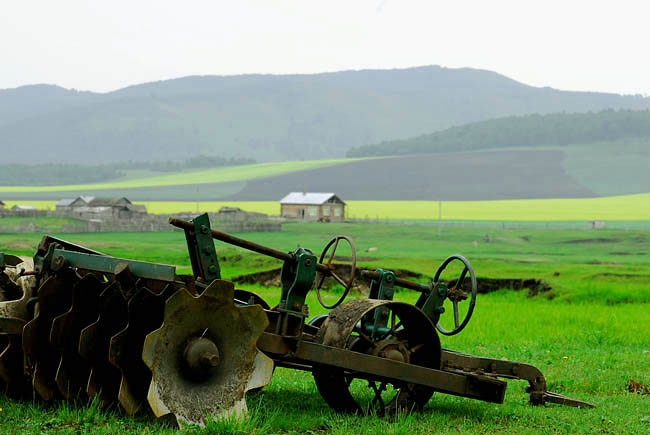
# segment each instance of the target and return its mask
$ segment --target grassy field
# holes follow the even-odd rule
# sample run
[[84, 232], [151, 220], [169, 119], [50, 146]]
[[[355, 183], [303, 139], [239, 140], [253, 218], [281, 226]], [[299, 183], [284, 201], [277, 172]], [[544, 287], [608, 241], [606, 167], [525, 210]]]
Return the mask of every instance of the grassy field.
[[73, 224], [77, 221], [65, 218], [50, 216], [41, 216], [33, 218], [11, 217], [6, 217], [0, 218], [0, 233], [9, 233], [29, 231], [38, 232], [59, 232], [64, 225]]
[[125, 177], [105, 182], [50, 186], [0, 186], [0, 198], [22, 200], [53, 200], [76, 195], [117, 196], [125, 195], [136, 200], [150, 201], [195, 200], [262, 200], [279, 198], [291, 190], [334, 191], [347, 200], [491, 200], [533, 198], [583, 198], [643, 193], [650, 192], [650, 177], [648, 170], [650, 155], [647, 138], [626, 138], [619, 140], [557, 146], [514, 147], [444, 152], [418, 155], [345, 159], [271, 162], [173, 173], [164, 173], [146, 170], [125, 170]]
[[[473, 201], [445, 201], [441, 203], [434, 201], [347, 201], [347, 214], [349, 218], [365, 219], [436, 220], [439, 215], [439, 205], [442, 205], [442, 220], [483, 220], [506, 221], [588, 221], [595, 220], [634, 221], [647, 220], [650, 215], [650, 193], [598, 198]], [[276, 201], [205, 201], [201, 202], [183, 201], [135, 201], [135, 203], [146, 205], [149, 212], [159, 214], [171, 214], [187, 211], [197, 211], [197, 205], [200, 212], [217, 211], [221, 206], [239, 207], [244, 210], [265, 213], [271, 215], [280, 215], [280, 204]], [[56, 201], [21, 201], [11, 200], [6, 202], [8, 208], [16, 204], [31, 204], [40, 209], [54, 209]]]
[[[539, 278], [551, 283], [555, 298], [572, 302], [607, 303], [630, 302], [650, 303], [650, 271], [647, 267], [650, 263], [650, 232], [638, 230], [546, 230], [524, 229], [512, 230], [469, 228], [445, 228], [439, 237], [436, 228], [421, 226], [369, 225], [356, 224], [308, 224], [292, 223], [283, 225], [283, 231], [278, 233], [244, 233], [245, 238], [288, 252], [302, 245], [318, 254], [330, 238], [337, 234], [348, 234], [354, 239], [359, 257], [363, 258], [363, 265], [370, 267], [379, 266], [408, 270], [432, 277], [438, 265], [451, 253], [460, 253], [471, 260], [479, 276], [493, 278]], [[100, 233], [59, 235], [65, 239], [119, 257], [186, 266], [190, 264], [183, 235], [179, 232], [166, 233]], [[277, 261], [217, 242], [217, 248], [224, 262], [222, 273], [229, 279], [239, 275], [279, 267]], [[8, 252], [24, 255], [32, 254], [40, 239], [40, 234], [0, 234], [0, 248]]]
[[[585, 198], [650, 193], [650, 179], [647, 169], [650, 158], [646, 139], [557, 147], [515, 148], [376, 158], [273, 162], [170, 173], [136, 170], [127, 172], [126, 176], [109, 182], [52, 186], [0, 186], [0, 199], [5, 200], [54, 200], [81, 195], [98, 196], [126, 196], [135, 201], [254, 201], [277, 200], [290, 191], [305, 189], [312, 191], [334, 191], [346, 200], [380, 201], [413, 200], [475, 201], [486, 202], [532, 198]], [[602, 209], [601, 203], [584, 202], [580, 211], [591, 214]], [[562, 213], [566, 207], [561, 202], [546, 204]], [[531, 209], [541, 220], [553, 212]]]
[[[278, 368], [269, 387], [247, 399], [251, 413], [244, 420], [223, 420], [211, 423], [204, 432], [245, 433], [325, 432], [340, 433], [568, 433], [647, 433], [650, 429], [650, 397], [624, 391], [628, 379], [650, 384], [650, 271], [650, 233], [641, 231], [607, 230], [575, 231], [447, 229], [439, 236], [431, 228], [418, 226], [342, 224], [286, 224], [282, 233], [249, 233], [241, 236], [285, 251], [300, 245], [318, 253], [332, 235], [341, 233], [353, 236], [364, 267], [382, 266], [395, 269], [407, 269], [430, 277], [447, 254], [461, 253], [470, 259], [479, 277], [544, 279], [553, 289], [532, 298], [523, 291], [506, 290], [480, 295], [474, 316], [465, 331], [455, 337], [442, 337], [443, 347], [479, 355], [529, 362], [543, 370], [551, 390], [594, 403], [597, 408], [588, 410], [555, 406], [529, 407], [522, 382], [510, 382], [504, 406], [436, 394], [422, 413], [383, 418], [340, 415], [331, 411], [321, 399], [309, 374]], [[103, 410], [78, 403], [49, 405], [16, 402], [0, 396], [0, 430], [4, 432], [174, 432], [150, 417], [126, 418], [113, 409]], [[174, 264], [186, 271], [189, 263], [182, 233], [65, 235], [67, 239], [116, 256]], [[217, 242], [223, 273], [226, 278], [279, 266], [278, 262]], [[17, 254], [30, 254], [41, 236], [29, 235], [0, 235], [0, 249]], [[273, 304], [279, 299], [279, 290], [247, 285]], [[324, 312], [313, 295], [308, 298], [311, 315]], [[415, 297], [411, 292], [399, 291], [396, 299], [413, 302]], [[326, 297], [331, 301], [339, 295], [336, 289]]]
[[30, 218], [16, 217], [3, 217], [0, 221], [0, 226], [13, 226], [28, 223], [38, 226], [48, 226], [55, 227], [74, 222], [72, 219], [50, 216], [41, 216], [37, 217]]
[[648, 139], [628, 139], [619, 141], [598, 143], [582, 146], [571, 146], [566, 148], [566, 158], [564, 166], [569, 174], [580, 183], [599, 195], [616, 195], [624, 191], [628, 193], [645, 192], [650, 191], [650, 174], [647, 169], [650, 165], [650, 148], [648, 144]]
[[0, 192], [16, 193], [25, 192], [72, 191], [128, 188], [162, 186], [173, 186], [181, 184], [202, 184], [228, 182], [253, 179], [330, 165], [357, 160], [342, 159], [340, 160], [321, 160], [265, 163], [228, 167], [223, 167], [205, 170], [192, 171], [139, 178], [129, 177], [124, 180], [106, 183], [79, 185], [51, 186], [0, 186]]
[[[447, 220], [498, 220], [521, 221], [557, 221], [620, 220], [646, 220], [650, 214], [650, 194], [641, 194], [614, 197], [569, 199], [500, 200], [490, 201], [442, 201], [442, 219]], [[439, 211], [438, 207], [440, 203], [429, 201], [349, 201], [348, 215], [353, 218], [408, 219], [437, 219]]]

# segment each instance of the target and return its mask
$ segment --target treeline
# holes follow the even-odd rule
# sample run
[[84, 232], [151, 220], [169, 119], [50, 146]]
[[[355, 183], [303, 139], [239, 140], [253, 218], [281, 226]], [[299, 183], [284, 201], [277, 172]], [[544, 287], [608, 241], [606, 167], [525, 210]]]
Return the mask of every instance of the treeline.
[[132, 161], [99, 165], [61, 164], [36, 164], [32, 165], [20, 164], [10, 164], [0, 165], [0, 186], [41, 186], [75, 184], [85, 184], [110, 181], [125, 176], [125, 170], [144, 169], [163, 172], [180, 172], [185, 170], [200, 169], [240, 165], [255, 163], [255, 159], [235, 158], [226, 158], [200, 155], [183, 161]]
[[104, 165], [51, 164], [37, 164], [33, 165], [17, 164], [0, 165], [0, 185], [5, 186], [39, 186], [73, 184], [101, 182], [108, 180], [117, 178], [125, 174], [112, 166]]
[[442, 152], [467, 151], [508, 147], [563, 146], [574, 144], [583, 144], [632, 138], [650, 137], [650, 112], [646, 110], [642, 111], [620, 110], [606, 110], [596, 113], [560, 113], [544, 115], [532, 115], [500, 118], [453, 127], [434, 133], [403, 140], [385, 141], [378, 144], [368, 145], [352, 148], [347, 152], [347, 157], [381, 156], [394, 155], [422, 154]]

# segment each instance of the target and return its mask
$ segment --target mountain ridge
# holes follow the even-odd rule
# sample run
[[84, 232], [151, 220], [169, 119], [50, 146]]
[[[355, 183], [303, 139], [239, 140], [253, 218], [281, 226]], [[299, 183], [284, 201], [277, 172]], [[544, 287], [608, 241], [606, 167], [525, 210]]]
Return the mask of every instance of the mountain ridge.
[[92, 164], [130, 160], [181, 160], [200, 154], [231, 158], [253, 158], [258, 161], [305, 160], [342, 157], [351, 147], [431, 133], [453, 126], [499, 117], [534, 113], [579, 112], [608, 109], [650, 109], [650, 98], [602, 93], [566, 91], [529, 86], [492, 71], [467, 68], [454, 69], [437, 66], [425, 66], [407, 69], [342, 71], [314, 74], [274, 75], [252, 74], [233, 76], [191, 76], [134, 85], [106, 93], [70, 90], [53, 85], [33, 85], [0, 91], [0, 150], [6, 163], [69, 163]]

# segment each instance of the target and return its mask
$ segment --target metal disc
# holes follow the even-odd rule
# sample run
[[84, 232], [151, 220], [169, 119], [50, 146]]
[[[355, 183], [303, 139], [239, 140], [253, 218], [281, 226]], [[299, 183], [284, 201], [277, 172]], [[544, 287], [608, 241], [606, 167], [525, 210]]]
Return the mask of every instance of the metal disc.
[[90, 366], [86, 359], [81, 356], [78, 351], [81, 330], [96, 320], [99, 314], [99, 296], [106, 284], [100, 281], [94, 276], [89, 274], [80, 279], [73, 287], [72, 305], [68, 311], [53, 320], [50, 336], [50, 343], [61, 351], [61, 356], [55, 377], [55, 381], [59, 391], [64, 398], [72, 399], [80, 395], [84, 395], [90, 371]]
[[17, 257], [5, 255], [5, 264], [18, 267], [6, 268], [0, 272], [0, 383], [4, 392], [11, 397], [27, 397], [31, 392], [31, 378], [25, 375], [23, 366], [24, 358], [22, 347], [22, 334], [24, 326], [31, 319], [31, 315], [28, 306], [36, 287], [36, 280], [34, 276], [19, 276], [19, 270], [33, 270], [33, 261], [24, 261]]
[[108, 361], [110, 338], [126, 326], [128, 318], [127, 303], [123, 296], [118, 283], [112, 283], [100, 294], [99, 309], [99, 318], [81, 331], [79, 345], [79, 353], [86, 358], [91, 365], [91, 369], [86, 390], [89, 397], [98, 397], [104, 405], [109, 405], [117, 400], [121, 376], [120, 371]]
[[45, 400], [51, 400], [57, 395], [58, 391], [55, 381], [56, 373], [60, 359], [60, 351], [49, 342], [50, 335], [53, 319], [57, 316], [69, 310], [72, 300], [72, 286], [69, 279], [65, 279], [61, 276], [51, 276], [38, 288], [38, 309], [33, 319], [25, 325], [22, 338], [23, 350], [26, 356], [31, 362], [30, 367], [33, 367], [32, 379], [34, 390]]
[[128, 325], [110, 339], [109, 361], [120, 370], [121, 376], [118, 399], [125, 412], [130, 415], [137, 413], [145, 403], [151, 379], [151, 372], [142, 359], [142, 351], [145, 339], [148, 334], [162, 325], [166, 299], [174, 293], [176, 288], [172, 285], [168, 285], [161, 293], [157, 294], [144, 287], [139, 288], [128, 302]]
[[24, 358], [22, 348], [21, 335], [6, 335], [0, 338], [4, 341], [4, 346], [0, 352], [0, 377], [4, 384], [4, 391], [9, 397], [23, 398], [28, 397], [31, 392], [31, 385], [30, 378], [24, 375], [23, 364]]
[[[256, 343], [268, 324], [268, 318], [259, 305], [237, 306], [233, 303], [234, 287], [230, 281], [216, 280], [198, 297], [194, 297], [182, 288], [166, 301], [163, 326], [146, 337], [142, 357], [153, 374], [147, 398], [154, 414], [159, 417], [172, 413], [180, 424], [205, 424], [204, 417], [237, 414], [246, 411], [245, 392], [250, 388], [257, 388], [269, 381], [273, 362], [257, 350]], [[204, 372], [196, 372], [189, 361], [189, 345], [199, 341], [210, 343], [218, 350], [219, 362]], [[209, 353], [212, 359], [216, 357], [216, 350]]]
[[20, 269], [29, 271], [33, 270], [33, 262], [30, 260], [24, 262], [13, 268], [6, 268], [0, 275], [11, 281], [11, 285], [12, 289], [7, 292], [7, 294], [12, 294], [16, 293], [16, 286], [21, 294], [17, 299], [10, 299], [6, 298], [0, 302], [0, 317], [11, 317], [23, 319], [27, 321], [31, 320], [32, 315], [29, 309], [30, 301], [36, 294], [36, 276], [19, 276]]

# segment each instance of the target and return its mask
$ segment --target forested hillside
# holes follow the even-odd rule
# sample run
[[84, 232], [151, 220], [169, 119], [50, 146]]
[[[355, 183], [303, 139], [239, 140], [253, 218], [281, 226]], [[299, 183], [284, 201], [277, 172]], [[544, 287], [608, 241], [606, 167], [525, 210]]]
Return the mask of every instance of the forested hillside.
[[650, 109], [650, 99], [637, 96], [565, 91], [527, 86], [491, 71], [429, 66], [399, 70], [367, 70], [305, 75], [258, 75], [189, 77], [139, 85], [103, 94], [67, 90], [54, 86], [40, 85], [0, 91], [0, 163], [75, 163], [94, 165], [110, 162], [183, 160], [200, 154], [230, 158], [252, 158], [258, 161], [305, 160], [341, 157], [352, 147], [432, 133], [452, 126], [499, 117], [535, 113], [600, 111], [607, 108]]
[[499, 118], [450, 128], [439, 132], [423, 135], [408, 139], [382, 142], [378, 144], [353, 148], [346, 155], [350, 157], [422, 154], [442, 152], [465, 151], [512, 147], [560, 146], [618, 141], [629, 139], [648, 138], [650, 147], [650, 111], [606, 110], [596, 113], [578, 113], [574, 114], [562, 113], [542, 115], [537, 114], [524, 116]]
[[254, 159], [228, 159], [217, 157], [200, 155], [183, 160], [173, 161], [132, 161], [91, 165], [57, 163], [39, 164], [25, 164], [21, 163], [9, 164], [0, 164], [0, 186], [43, 186], [77, 184], [88, 184], [106, 181], [124, 177], [127, 170], [143, 170], [152, 174], [159, 173], [179, 172], [189, 170], [243, 165], [255, 163]]

